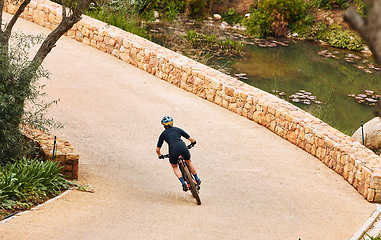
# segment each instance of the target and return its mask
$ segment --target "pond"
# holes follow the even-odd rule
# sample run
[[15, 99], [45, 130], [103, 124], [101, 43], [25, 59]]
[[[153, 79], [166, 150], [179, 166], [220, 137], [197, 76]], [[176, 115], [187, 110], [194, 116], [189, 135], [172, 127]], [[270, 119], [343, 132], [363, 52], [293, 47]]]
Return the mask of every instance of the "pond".
[[[373, 104], [376, 100], [369, 102], [362, 99], [370, 98], [379, 99], [377, 94], [381, 94], [381, 76], [378, 67], [374, 65], [371, 58], [357, 53], [329, 48], [303, 41], [289, 41], [287, 46], [278, 45], [274, 47], [261, 47], [257, 45], [247, 45], [245, 51], [249, 53], [248, 58], [231, 64], [230, 69], [232, 75], [237, 74], [242, 81], [285, 99], [316, 116], [344, 133], [351, 134], [361, 126], [361, 120], [366, 122], [374, 117], [374, 108]], [[365, 94], [360, 101], [365, 101], [362, 105], [355, 98], [347, 95]], [[365, 96], [367, 90], [368, 96]]]
[[[361, 53], [335, 49], [304, 41], [295, 41], [291, 39], [273, 40], [243, 39], [247, 44], [244, 49], [246, 57], [232, 59], [231, 56], [225, 59], [211, 55], [204, 57], [207, 61], [194, 56], [200, 54], [185, 54], [189, 57], [240, 79], [248, 84], [278, 96], [292, 103], [324, 121], [333, 127], [349, 135], [353, 134], [361, 125], [361, 121], [366, 122], [374, 117], [374, 101], [379, 101], [381, 90], [381, 71], [373, 62], [372, 58]], [[185, 43], [175, 44], [174, 36], [178, 35], [185, 36], [186, 30], [178, 28], [167, 29], [160, 28], [152, 32], [161, 32], [161, 34], [155, 34], [151, 36], [153, 41], [175, 51], [179, 51], [179, 46], [183, 45], [182, 53]], [[235, 38], [241, 34], [229, 34]], [[212, 30], [221, 34], [221, 29]], [[365, 91], [373, 91], [364, 96]], [[205, 30], [199, 27], [198, 31]], [[358, 101], [365, 102], [359, 105]], [[357, 101], [354, 97], [358, 97]], [[352, 94], [352, 97], [347, 96]]]

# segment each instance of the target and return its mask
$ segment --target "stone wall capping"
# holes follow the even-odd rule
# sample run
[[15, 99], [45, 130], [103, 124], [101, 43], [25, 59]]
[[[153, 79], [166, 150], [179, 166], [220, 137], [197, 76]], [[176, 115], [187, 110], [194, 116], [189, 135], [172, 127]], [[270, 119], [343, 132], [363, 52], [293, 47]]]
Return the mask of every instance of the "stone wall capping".
[[[381, 158], [354, 140], [296, 106], [262, 90], [258, 89], [216, 70], [140, 37], [84, 15], [81, 20], [65, 35], [83, 43], [110, 54], [121, 60], [138, 67], [168, 82], [249, 119], [265, 127], [321, 160], [325, 164], [342, 176], [368, 201], [381, 203]], [[26, 19], [51, 29], [58, 25], [62, 18], [60, 5], [46, 0], [32, 0], [22, 15]], [[79, 156], [69, 142], [59, 139], [59, 160], [64, 162], [63, 168], [68, 177], [78, 178], [78, 164]], [[46, 135], [40, 132], [34, 132], [36, 141], [45, 146], [46, 155], [51, 157], [52, 143], [53, 136]], [[13, 14], [17, 11], [17, 7], [6, 1], [3, 10]]]

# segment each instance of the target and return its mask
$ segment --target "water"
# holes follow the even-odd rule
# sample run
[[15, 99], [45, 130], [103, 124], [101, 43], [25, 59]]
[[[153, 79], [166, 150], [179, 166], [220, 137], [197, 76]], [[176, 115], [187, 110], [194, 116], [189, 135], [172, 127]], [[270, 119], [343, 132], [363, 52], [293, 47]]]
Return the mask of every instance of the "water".
[[[348, 94], [360, 94], [367, 90], [373, 90], [377, 94], [381, 94], [381, 72], [370, 68], [371, 74], [354, 66], [361, 66], [369, 69], [368, 65], [373, 63], [372, 59], [360, 53], [330, 48], [309, 42], [286, 40], [288, 46], [283, 46], [279, 44], [275, 47], [260, 47], [267, 42], [260, 40], [252, 40], [257, 44], [246, 46], [244, 50], [248, 56], [244, 59], [226, 57], [216, 54], [200, 57], [204, 54], [195, 54], [191, 52], [185, 55], [216, 69], [222, 68], [233, 75], [243, 73], [247, 75], [239, 79], [253, 86], [274, 94], [274, 91], [284, 92], [286, 96], [282, 98], [309, 112], [339, 130], [349, 135], [359, 128], [362, 121], [366, 122], [374, 117], [374, 106], [358, 104], [354, 98], [348, 97]], [[161, 34], [151, 36], [153, 41], [175, 51], [187, 51], [183, 48], [191, 48], [175, 37], [182, 39], [180, 32], [185, 36], [187, 30], [182, 27], [175, 30], [164, 27], [165, 31], [160, 30]], [[309, 92], [322, 104], [307, 104], [293, 102], [290, 96], [301, 90]], [[348, 63], [345, 59], [349, 54], [358, 56], [362, 59], [351, 58], [355, 63]], [[334, 57], [325, 57], [327, 52], [331, 53]], [[212, 34], [213, 30], [209, 33], [207, 32], [203, 34]], [[219, 34], [228, 33], [219, 31]], [[319, 55], [323, 51], [328, 51]]]
[[[323, 103], [307, 105], [302, 103], [293, 103], [296, 105], [309, 112], [334, 127], [348, 134], [351, 134], [360, 127], [361, 121], [366, 122], [374, 117], [374, 107], [360, 104], [355, 101], [355, 99], [347, 96], [349, 94], [358, 94], [362, 93], [366, 90], [373, 90], [377, 94], [381, 94], [381, 73], [371, 68], [373, 74], [367, 73], [363, 70], [357, 68], [359, 65], [367, 67], [373, 60], [360, 54], [342, 50], [331, 49], [307, 42], [298, 42], [290, 41], [288, 47], [278, 45], [272, 48], [264, 48], [257, 45], [248, 45], [245, 50], [250, 55], [247, 59], [236, 62], [231, 65], [229, 71], [232, 73], [243, 73], [247, 74], [246, 78], [240, 79], [251, 85], [271, 93], [275, 91], [284, 92], [288, 96], [283, 98], [292, 102], [289, 96], [301, 90], [308, 91]], [[345, 59], [347, 54], [355, 54], [362, 59], [354, 59], [354, 63], [348, 63]], [[330, 57], [328, 58], [317, 54], [327, 48], [337, 59]]]

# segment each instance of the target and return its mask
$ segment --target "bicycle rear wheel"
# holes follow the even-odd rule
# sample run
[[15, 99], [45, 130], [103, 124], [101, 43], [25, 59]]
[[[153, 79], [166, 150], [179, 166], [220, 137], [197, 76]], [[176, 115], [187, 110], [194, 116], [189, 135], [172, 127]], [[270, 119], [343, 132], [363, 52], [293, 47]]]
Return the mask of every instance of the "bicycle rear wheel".
[[194, 182], [191, 174], [187, 166], [185, 166], [184, 169], [184, 171], [186, 175], [187, 180], [190, 186], [190, 190], [192, 194], [192, 195], [196, 200], [198, 205], [201, 205], [201, 201], [199, 196], [198, 191]]

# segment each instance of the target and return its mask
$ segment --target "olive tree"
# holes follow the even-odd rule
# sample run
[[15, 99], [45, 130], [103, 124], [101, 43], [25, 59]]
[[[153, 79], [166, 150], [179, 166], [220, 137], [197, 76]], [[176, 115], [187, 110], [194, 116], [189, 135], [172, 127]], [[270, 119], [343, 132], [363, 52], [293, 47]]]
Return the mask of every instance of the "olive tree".
[[381, 65], [381, 5], [381, 1], [377, 0], [364, 0], [368, 10], [366, 18], [362, 16], [352, 7], [348, 9], [344, 16], [345, 21], [362, 37], [374, 55], [376, 62]]
[[[366, 7], [368, 11], [366, 14], [368, 16], [364, 17], [362, 16], [352, 7], [348, 9], [344, 16], [345, 21], [356, 31], [357, 31], [364, 40], [373, 54], [375, 59], [377, 63], [381, 65], [381, 0], [365, 0]], [[377, 106], [375, 112], [376, 115], [381, 117], [381, 101]]]
[[[34, 84], [38, 78], [44, 74], [41, 67], [42, 62], [54, 47], [59, 38], [75, 25], [80, 20], [83, 13], [94, 0], [62, 0], [62, 20], [58, 26], [40, 42], [41, 44], [35, 55], [30, 58], [20, 56], [26, 51], [28, 44], [35, 44], [40, 37], [27, 37], [19, 34], [15, 35], [12, 31], [17, 21], [31, 0], [7, 0], [17, 4], [18, 8], [16, 12], [6, 24], [2, 24], [0, 30], [0, 163], [4, 163], [18, 157], [23, 153], [19, 149], [22, 145], [23, 138], [21, 133], [20, 126], [25, 118], [25, 105], [27, 100], [35, 98], [39, 91]], [[4, 22], [3, 12], [0, 10], [0, 22]], [[0, 9], [3, 9], [5, 0], [0, 0]]]

